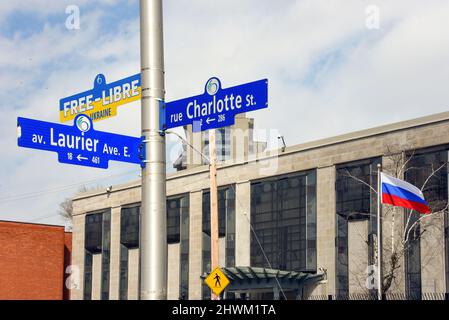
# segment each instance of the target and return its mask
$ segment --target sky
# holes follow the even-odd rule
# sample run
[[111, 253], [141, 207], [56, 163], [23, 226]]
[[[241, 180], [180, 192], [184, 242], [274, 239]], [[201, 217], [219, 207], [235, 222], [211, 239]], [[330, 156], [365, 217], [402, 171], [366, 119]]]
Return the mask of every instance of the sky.
[[[269, 108], [251, 113], [262, 138], [264, 130], [276, 130], [285, 137], [287, 146], [440, 112], [447, 111], [449, 104], [449, 2], [445, 0], [282, 0], [164, 0], [164, 41], [166, 102], [202, 93], [206, 80], [216, 75], [226, 87], [265, 78], [269, 78]], [[24, 0], [20, 1], [0, 1], [0, 8], [0, 219], [64, 225], [57, 212], [59, 203], [75, 194], [80, 187], [99, 188], [139, 179], [139, 166], [111, 161], [107, 170], [60, 164], [55, 153], [17, 147], [17, 116], [59, 123], [59, 99], [91, 88], [96, 74], [103, 73], [109, 83], [137, 73], [140, 69], [139, 1], [135, 0]], [[95, 123], [95, 129], [140, 137], [140, 114], [138, 101], [119, 107], [117, 117]], [[171, 167], [180, 150], [180, 141], [169, 135], [167, 143], [167, 168]], [[70, 4], [79, 8], [79, 29], [67, 28], [66, 21], [72, 12], [65, 13]]]

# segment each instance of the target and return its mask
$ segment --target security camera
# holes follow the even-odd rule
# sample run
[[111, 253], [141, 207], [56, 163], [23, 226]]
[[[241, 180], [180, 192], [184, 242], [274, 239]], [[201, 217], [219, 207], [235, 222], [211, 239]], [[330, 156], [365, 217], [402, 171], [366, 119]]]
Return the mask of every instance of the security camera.
[[277, 138], [282, 141], [282, 145], [283, 145], [281, 150], [283, 151], [281, 152], [284, 152], [286, 148], [286, 145], [285, 140], [283, 135], [278, 135]]

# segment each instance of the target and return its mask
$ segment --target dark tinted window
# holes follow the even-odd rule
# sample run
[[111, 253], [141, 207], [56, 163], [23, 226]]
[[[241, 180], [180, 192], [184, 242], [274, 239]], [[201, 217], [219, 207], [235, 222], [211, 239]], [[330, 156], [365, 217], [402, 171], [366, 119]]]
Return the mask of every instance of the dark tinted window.
[[125, 207], [121, 209], [121, 227], [120, 242], [124, 245], [129, 248], [139, 248], [139, 230], [140, 210], [140, 206], [135, 206], [133, 207]]
[[92, 298], [92, 254], [88, 251], [86, 249], [85, 253], [84, 268], [84, 300], [91, 300]]
[[111, 234], [110, 236], [111, 220], [111, 215], [110, 211], [108, 211], [103, 213], [103, 221], [102, 244], [102, 265], [101, 300], [108, 300], [109, 298], [110, 271], [110, 242]]
[[86, 215], [85, 228], [85, 248], [92, 253], [97, 253], [101, 252], [102, 248], [102, 227], [103, 217], [102, 213], [92, 214]]
[[189, 293], [189, 230], [189, 198], [190, 197], [186, 196], [181, 199], [181, 215], [180, 238], [180, 288], [179, 299], [185, 300], [188, 299]]
[[181, 198], [173, 198], [167, 200], [167, 239], [168, 243], [179, 243], [180, 239], [180, 225], [181, 203]]
[[[219, 237], [224, 237], [226, 234], [226, 209], [227, 207], [226, 196], [227, 189], [218, 189], [218, 217]], [[203, 213], [203, 218], [202, 222], [203, 228], [203, 232], [210, 236], [210, 193], [211, 192], [207, 191], [203, 193], [203, 207], [202, 205]]]
[[93, 254], [101, 254], [101, 299], [109, 299], [110, 260], [110, 235], [111, 215], [109, 209], [102, 212], [91, 214], [87, 214], [85, 220], [85, 269], [84, 273], [85, 277], [84, 292], [85, 297], [91, 297], [92, 293], [92, 270]]
[[[407, 169], [405, 175], [405, 179], [412, 184], [423, 190], [424, 196], [430, 207], [432, 212], [436, 212], [442, 210], [446, 207], [448, 196], [448, 171], [447, 167], [448, 153], [447, 149], [437, 150], [420, 150], [414, 154], [410, 154], [410, 159], [407, 164]], [[421, 249], [420, 240], [421, 228], [419, 224], [414, 224], [420, 217], [420, 214], [414, 211], [406, 210], [405, 220], [406, 232], [410, 234], [409, 238], [408, 249], [405, 253], [406, 291], [409, 299], [421, 299], [422, 290], [421, 267]], [[412, 225], [416, 226], [412, 229]]]
[[[228, 186], [230, 187], [221, 187], [218, 191], [218, 211], [219, 237], [225, 237], [226, 244], [225, 245], [225, 263], [227, 267], [235, 267], [235, 194], [234, 187]], [[203, 228], [203, 249], [202, 256], [203, 264], [202, 268], [203, 272], [211, 272], [210, 233], [210, 192], [206, 190], [203, 194], [202, 216]], [[203, 285], [203, 299], [210, 299], [210, 289], [205, 285]], [[228, 294], [227, 299], [231, 298], [231, 294]]]
[[375, 158], [341, 165], [336, 167], [336, 180], [335, 184], [336, 194], [336, 239], [335, 243], [336, 247], [336, 293], [338, 298], [345, 299], [349, 293], [348, 238], [348, 222], [354, 220], [368, 220], [368, 238], [359, 241], [368, 241], [368, 255], [367, 260], [370, 264], [374, 263], [374, 235], [377, 231], [377, 193], [372, 190], [377, 190], [377, 179], [378, 173], [377, 164], [381, 162], [381, 158]]
[[122, 300], [127, 300], [128, 298], [128, 259], [129, 255], [128, 253], [128, 249], [125, 245], [121, 244], [120, 247], [120, 270], [119, 291], [119, 299]]
[[251, 223], [254, 231], [251, 235], [251, 265], [257, 267], [264, 267], [269, 268], [268, 259], [272, 268], [284, 270], [305, 271], [316, 271], [316, 174], [314, 170], [294, 176], [280, 177], [252, 183], [251, 188]]

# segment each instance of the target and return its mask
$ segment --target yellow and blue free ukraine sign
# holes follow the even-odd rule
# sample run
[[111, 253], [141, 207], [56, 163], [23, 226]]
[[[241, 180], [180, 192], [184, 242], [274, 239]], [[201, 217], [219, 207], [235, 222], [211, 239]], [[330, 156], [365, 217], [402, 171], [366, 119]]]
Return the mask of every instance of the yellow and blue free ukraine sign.
[[140, 100], [141, 96], [141, 73], [107, 84], [104, 74], [98, 74], [95, 78], [93, 89], [67, 97], [60, 99], [60, 121], [64, 122], [72, 120], [79, 114], [87, 114], [93, 122], [109, 118], [116, 115], [118, 106], [135, 101]]

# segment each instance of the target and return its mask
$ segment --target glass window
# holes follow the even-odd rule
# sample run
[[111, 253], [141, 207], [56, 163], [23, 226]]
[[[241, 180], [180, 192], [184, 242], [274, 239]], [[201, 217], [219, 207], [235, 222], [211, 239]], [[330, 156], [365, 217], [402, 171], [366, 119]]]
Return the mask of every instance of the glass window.
[[226, 211], [226, 254], [225, 259], [226, 267], [235, 267], [235, 193], [233, 189], [229, 188], [226, 190], [225, 199], [223, 202], [227, 203], [225, 208], [221, 209]]
[[189, 258], [189, 194], [185, 195], [168, 198], [167, 200], [167, 240], [169, 244], [180, 243], [180, 275], [179, 299], [188, 299], [188, 292]]
[[[410, 155], [410, 159], [407, 165], [407, 169], [405, 175], [405, 180], [422, 189], [426, 200], [428, 202], [432, 212], [436, 212], [442, 210], [446, 207], [448, 196], [448, 171], [447, 167], [448, 155], [447, 147], [445, 148], [420, 150]], [[405, 253], [406, 285], [406, 292], [409, 299], [421, 299], [422, 288], [421, 279], [421, 256], [420, 235], [421, 231], [419, 223], [412, 231], [410, 228], [416, 220], [420, 219], [420, 214], [414, 211], [407, 210], [407, 214], [404, 216], [406, 228], [406, 232], [410, 232], [410, 241], [408, 249]]]
[[180, 241], [180, 286], [179, 299], [183, 300], [187, 300], [189, 296], [189, 197], [188, 195], [181, 198], [181, 212]]
[[274, 178], [252, 183], [251, 188], [251, 221], [254, 231], [251, 235], [251, 266], [258, 267], [270, 267], [265, 256], [268, 258], [272, 268], [285, 270], [302, 271], [316, 271], [316, 174], [315, 170], [296, 175]]
[[92, 298], [92, 262], [93, 258], [92, 257], [92, 253], [86, 250], [85, 252], [84, 271], [84, 295], [83, 299], [86, 300], [91, 300]]
[[[103, 249], [104, 232], [108, 230], [103, 229], [104, 225], [103, 220], [103, 212], [99, 212], [101, 213], [87, 214], [85, 218], [85, 254], [84, 277], [84, 299], [87, 300], [91, 299], [92, 295], [92, 272], [93, 254], [102, 253]], [[103, 279], [104, 281], [103, 272], [103, 266], [102, 268], [102, 276], [101, 280], [103, 289]], [[106, 262], [108, 259], [108, 253], [106, 253]], [[106, 267], [104, 271], [109, 271]], [[106, 276], [108, 280], [108, 273]]]
[[445, 217], [445, 227], [444, 231], [445, 241], [445, 251], [446, 265], [445, 263], [446, 269], [446, 293], [449, 294], [449, 212], [447, 211], [446, 210]]
[[128, 298], [128, 262], [129, 256], [128, 249], [129, 248], [122, 244], [120, 246], [120, 270], [119, 291], [119, 299], [122, 300], [127, 300]]
[[374, 235], [377, 231], [377, 195], [373, 190], [377, 190], [377, 164], [381, 162], [381, 158], [374, 158], [366, 160], [350, 163], [340, 165], [336, 167], [336, 212], [337, 216], [336, 223], [336, 294], [338, 298], [345, 299], [349, 293], [348, 238], [348, 222], [355, 220], [368, 220], [368, 238], [359, 241], [368, 241], [368, 257], [366, 257], [368, 263], [374, 263]]
[[111, 215], [109, 211], [103, 213], [103, 227], [102, 250], [102, 266], [101, 299], [104, 300], [108, 300], [109, 298], [110, 269], [110, 237], [111, 219]]
[[370, 205], [371, 195], [370, 188], [366, 184], [371, 185], [374, 180], [376, 179], [377, 175], [373, 176], [370, 163], [363, 162], [361, 163], [346, 165], [337, 167], [336, 191], [337, 205], [337, 214], [346, 216], [348, 220], [361, 219], [368, 219], [371, 211]]
[[[226, 207], [227, 209], [226, 196], [227, 196], [226, 189], [219, 189], [217, 194], [218, 198], [218, 215], [219, 237], [224, 237], [226, 234]], [[210, 236], [210, 192], [208, 191], [203, 192], [202, 215], [203, 217], [202, 222], [203, 228], [203, 232]]]
[[167, 239], [168, 243], [179, 243], [180, 239], [180, 220], [181, 206], [181, 202], [180, 198], [175, 198], [173, 199], [168, 199], [167, 202]]
[[102, 249], [102, 229], [103, 223], [102, 219], [103, 217], [102, 213], [97, 213], [95, 214], [90, 214], [86, 215], [85, 228], [85, 248], [92, 253], [100, 253]]
[[139, 230], [140, 210], [140, 206], [134, 206], [132, 207], [125, 207], [121, 209], [121, 218], [120, 223], [121, 225], [120, 242], [124, 245], [129, 248], [139, 248]]
[[121, 207], [120, 220], [120, 266], [119, 289], [119, 299], [123, 300], [127, 300], [128, 296], [128, 279], [129, 253], [129, 249], [139, 248], [140, 228], [140, 205]]
[[85, 220], [85, 269], [84, 274], [85, 278], [84, 295], [86, 297], [91, 297], [92, 293], [92, 255], [95, 254], [101, 253], [101, 299], [109, 299], [109, 277], [110, 269], [109, 271], [110, 259], [110, 223], [111, 221], [110, 210], [105, 210], [107, 211], [91, 214], [87, 214]]

